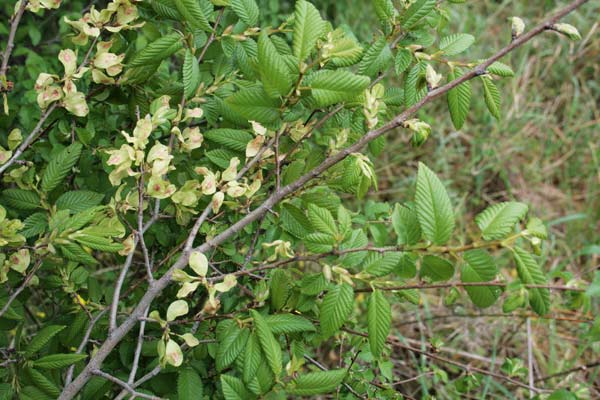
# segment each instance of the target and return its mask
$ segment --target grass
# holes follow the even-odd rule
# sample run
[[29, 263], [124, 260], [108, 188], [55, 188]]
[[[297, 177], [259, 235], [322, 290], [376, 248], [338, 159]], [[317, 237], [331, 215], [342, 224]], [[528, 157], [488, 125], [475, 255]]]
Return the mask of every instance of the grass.
[[[468, 221], [490, 203], [514, 199], [528, 203], [532, 213], [546, 221], [550, 229], [550, 239], [544, 248], [541, 260], [544, 269], [560, 282], [576, 279], [591, 280], [599, 265], [600, 255], [600, 124], [600, 24], [594, 16], [600, 14], [600, 3], [591, 2], [565, 20], [577, 26], [583, 35], [583, 41], [573, 43], [548, 32], [503, 60], [513, 66], [517, 76], [499, 83], [503, 99], [501, 121], [495, 121], [483, 105], [481, 88], [474, 84], [474, 103], [466, 124], [459, 132], [453, 128], [444, 101], [439, 101], [419, 115], [433, 126], [432, 137], [422, 148], [414, 150], [409, 147], [407, 133], [400, 130], [388, 136], [388, 150], [376, 162], [381, 191], [369, 194], [371, 200], [404, 201], [412, 196], [417, 161], [423, 161], [441, 176], [451, 189], [457, 215], [465, 215]], [[404, 305], [395, 309], [395, 334], [427, 348], [432, 338], [441, 338], [444, 344], [440, 352], [444, 356], [496, 372], [506, 357], [521, 358], [527, 367], [527, 311], [522, 310], [510, 316], [500, 316], [500, 305], [481, 311], [468, 306], [464, 298], [450, 307], [444, 305], [444, 297], [450, 292], [428, 291], [419, 306]], [[573, 311], [554, 296], [553, 319], [532, 318], [533, 375], [537, 379], [599, 360], [599, 347], [588, 342], [583, 336], [599, 306]], [[515, 1], [475, 2], [454, 7], [448, 32], [469, 32], [478, 38], [470, 56], [485, 58], [508, 42], [509, 16], [522, 16], [530, 27], [564, 2], [531, 2]], [[434, 381], [430, 372], [442, 367], [452, 377], [464, 376], [464, 371], [430, 363], [417, 355], [401, 352], [396, 355], [394, 374], [398, 380], [420, 377], [396, 388], [416, 398], [429, 394], [442, 398], [458, 398], [453, 386]], [[323, 1], [322, 9], [335, 17], [337, 23], [348, 23], [366, 41], [377, 22], [368, 16], [371, 7], [368, 1]], [[600, 398], [599, 367], [535, 383], [536, 387], [546, 389], [569, 388], [583, 398]], [[478, 388], [462, 396], [466, 398], [529, 398], [529, 392], [485, 376]], [[473, 225], [459, 226], [465, 241], [475, 233]], [[510, 260], [506, 260], [503, 274], [513, 275]], [[397, 84], [392, 78], [387, 85]]]

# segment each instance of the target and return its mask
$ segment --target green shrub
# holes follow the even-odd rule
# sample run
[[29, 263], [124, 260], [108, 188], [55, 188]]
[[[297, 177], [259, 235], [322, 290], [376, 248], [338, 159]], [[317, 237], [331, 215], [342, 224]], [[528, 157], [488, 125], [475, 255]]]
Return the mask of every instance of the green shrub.
[[[397, 303], [419, 304], [422, 289], [443, 289], [446, 304], [468, 300], [481, 309], [500, 303], [506, 313], [525, 307], [544, 317], [552, 308], [550, 289], [564, 292], [574, 309], [591, 307], [585, 283], [551, 284], [536, 256], [547, 237], [546, 227], [527, 204], [513, 200], [490, 205], [469, 222], [455, 212], [455, 200], [439, 177], [423, 163], [417, 164], [414, 198], [375, 203], [361, 201], [370, 190], [378, 190], [374, 160], [387, 150], [384, 133], [409, 134], [411, 146], [418, 147], [428, 140], [436, 121], [422, 109], [433, 100], [444, 97], [456, 130], [466, 123], [472, 102], [484, 102], [493, 118], [501, 118], [501, 93], [494, 82], [515, 75], [500, 58], [544, 31], [554, 30], [573, 40], [582, 38], [573, 26], [557, 21], [586, 1], [578, 0], [529, 30], [518, 16], [502, 26], [508, 45], [486, 60], [465, 61], [476, 38], [468, 33], [448, 32], [449, 10], [463, 1], [418, 0], [398, 2], [375, 0], [370, 8], [380, 22], [370, 43], [362, 43], [347, 26], [333, 27], [309, 1], [297, 0], [290, 15], [264, 14], [254, 0], [116, 0], [97, 6], [78, 1], [26, 0], [2, 6], [12, 17], [9, 25], [1, 25], [7, 44], [0, 75], [5, 114], [0, 121], [7, 134], [0, 137], [0, 171], [3, 185], [0, 200], [0, 281], [6, 286], [0, 297], [1, 365], [0, 398], [171, 398], [281, 398], [339, 393], [342, 397], [399, 398], [388, 372], [397, 348], [438, 358], [391, 335]], [[450, 377], [442, 369], [435, 372], [436, 385], [452, 385], [454, 395], [477, 388], [488, 371], [453, 362], [467, 373]], [[535, 390], [516, 378], [524, 367], [513, 359], [492, 377], [510, 389]], [[479, 232], [466, 243], [459, 242], [457, 232], [466, 225], [476, 226]], [[340, 362], [320, 362], [311, 356], [325, 348]], [[379, 369], [372, 382], [364, 369]]]

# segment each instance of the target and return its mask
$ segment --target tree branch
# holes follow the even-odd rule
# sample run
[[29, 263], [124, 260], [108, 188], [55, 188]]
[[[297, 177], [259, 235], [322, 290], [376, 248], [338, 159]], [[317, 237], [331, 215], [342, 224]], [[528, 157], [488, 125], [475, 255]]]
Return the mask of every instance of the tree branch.
[[533, 341], [531, 323], [531, 318], [526, 318], [527, 342], [528, 367], [529, 398], [534, 398], [536, 389], [534, 384], [533, 355]]
[[[104, 315], [109, 309], [103, 309], [91, 320], [86, 331], [82, 340], [75, 354], [82, 354], [83, 350], [89, 341], [92, 332], [96, 324]], [[69, 367], [65, 380], [65, 385], [67, 385], [72, 381], [75, 365], [75, 363]]]
[[[377, 282], [373, 283], [378, 290], [391, 291], [398, 291], [414, 289], [433, 289], [459, 287], [486, 287], [490, 286], [497, 287], [507, 287], [511, 282], [493, 281], [488, 282], [449, 282], [429, 284], [425, 283], [421, 283], [409, 285], [395, 286], [387, 286], [383, 285], [379, 286]], [[555, 285], [547, 284], [549, 285], [535, 284], [523, 284], [522, 286], [529, 288], [547, 289], [552, 290], [566, 291], [585, 292], [586, 288], [579, 288], [562, 285]], [[355, 289], [355, 292], [372, 292], [373, 288], [370, 287], [366, 288], [361, 288]]]
[[42, 130], [42, 127], [48, 118], [59, 105], [55, 102], [48, 107], [42, 114], [37, 124], [31, 132], [14, 152], [11, 158], [4, 164], [0, 166], [0, 175], [4, 173], [11, 165], [15, 163], [18, 159], [31, 144], [35, 141]]
[[[130, 385], [134, 383], [138, 368], [144, 339], [145, 326], [146, 322], [145, 320], [141, 320], [140, 325], [137, 344], [136, 346], [133, 363], [132, 364], [132, 368], [128, 380], [128, 384]], [[148, 315], [149, 309], [146, 309], [144, 316], [145, 317]]]
[[216, 37], [216, 31], [225, 10], [225, 8], [222, 8], [219, 12], [210, 35], [200, 54], [197, 59], [198, 63], [201, 63], [207, 51], [209, 46], [212, 44]]
[[[260, 206], [220, 234], [195, 249], [201, 252], [205, 252], [234, 236], [249, 224], [257, 220], [265, 213], [286, 197], [299, 189], [353, 152], [357, 152], [370, 142], [385, 133], [401, 125], [424, 106], [433, 100], [443, 95], [456, 86], [485, 72], [486, 68], [513, 50], [521, 46], [542, 32], [551, 25], [589, 0], [575, 0], [570, 4], [542, 22], [527, 33], [522, 35], [478, 66], [458, 79], [431, 91], [420, 101], [397, 116], [385, 125], [366, 134], [354, 144], [336, 154], [330, 156], [311, 172], [301, 177], [293, 183], [281, 188], [272, 195]], [[150, 287], [126, 320], [116, 329], [112, 333], [89, 361], [88, 364], [71, 384], [65, 387], [58, 400], [72, 400], [90, 378], [94, 370], [99, 369], [105, 359], [135, 325], [139, 319], [154, 300], [170, 282], [173, 272], [186, 266], [190, 251], [187, 245], [184, 252], [165, 274]], [[193, 243], [194, 238], [190, 238], [186, 244]]]
[[[15, 163], [18, 159], [27, 149], [43, 132], [42, 127], [51, 114], [58, 108], [58, 102], [54, 102], [43, 112], [37, 124], [31, 132], [14, 152], [11, 158], [4, 164], [0, 166], [0, 175], [2, 175], [11, 165]], [[77, 69], [78, 72], [88, 64], [92, 51], [99, 37], [95, 37], [86, 53], [82, 62]], [[26, 4], [26, 1], [22, 2]]]
[[14, 43], [16, 32], [21, 20], [22, 16], [24, 13], [25, 9], [28, 4], [28, 0], [23, 0], [19, 8], [14, 15], [11, 21], [11, 25], [10, 29], [7, 43], [6, 48], [2, 56], [2, 63], [0, 67], [0, 89], [4, 86], [4, 82], [3, 82], [6, 77], [10, 57], [14, 48]]
[[553, 378], [562, 376], [578, 372], [583, 372], [596, 367], [600, 366], [600, 360], [596, 360], [596, 361], [589, 363], [585, 365], [578, 366], [567, 370], [558, 372], [550, 375], [535, 379], [534, 382], [542, 382]]
[[37, 262], [25, 278], [21, 285], [13, 292], [5, 304], [0, 311], [0, 317], [2, 317], [10, 307], [10, 306], [18, 296], [25, 288], [33, 277], [38, 269], [39, 269], [43, 261], [39, 260]]
[[111, 375], [100, 370], [97, 369], [93, 371], [93, 374], [99, 376], [116, 384], [122, 387], [134, 397], [139, 397], [144, 399], [155, 400], [161, 400], [161, 398], [155, 396], [149, 395], [135, 391], [129, 384]]

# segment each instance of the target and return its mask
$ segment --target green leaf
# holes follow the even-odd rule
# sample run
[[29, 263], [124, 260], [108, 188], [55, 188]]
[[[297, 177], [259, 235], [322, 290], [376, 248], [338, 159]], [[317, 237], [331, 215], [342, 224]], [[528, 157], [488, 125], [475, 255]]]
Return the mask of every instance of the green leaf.
[[214, 129], [203, 133], [204, 138], [221, 145], [229, 149], [240, 152], [245, 152], [247, 145], [254, 137], [248, 131], [226, 128], [220, 128], [218, 129]]
[[183, 17], [184, 20], [193, 28], [203, 30], [207, 32], [213, 31], [210, 25], [208, 21], [208, 17], [205, 12], [200, 6], [198, 0], [173, 0], [176, 7], [179, 12]]
[[312, 74], [305, 79], [310, 87], [312, 95], [317, 102], [318, 106], [323, 107], [346, 101], [351, 100], [369, 86], [370, 80], [368, 77], [354, 74], [348, 71], [336, 70], [323, 70]]
[[184, 91], [184, 97], [189, 98], [194, 95], [200, 83], [200, 74], [199, 65], [197, 60], [193, 53], [188, 49], [187, 49], [184, 57], [184, 61], [182, 69], [182, 76]]
[[371, 252], [368, 258], [364, 262], [365, 266], [364, 271], [370, 275], [376, 277], [384, 276], [390, 274], [398, 265], [402, 257], [402, 253], [398, 252], [388, 252], [383, 255], [373, 252]]
[[[157, 70], [160, 65], [160, 61], [156, 63], [144, 64], [140, 66], [127, 69], [122, 80], [124, 84], [131, 85], [139, 84], [147, 82], [149, 78], [155, 74]], [[134, 93], [141, 98], [143, 96], [142, 92], [138, 90]]]
[[[145, 66], [153, 64], [159, 64], [161, 61], [175, 53], [183, 47], [183, 40], [179, 33], [172, 33], [161, 37], [155, 41], [147, 45], [145, 48], [135, 55], [128, 65], [130, 67], [136, 67]], [[178, 2], [183, 0], [174, 0]], [[194, 1], [192, 0], [184, 0], [187, 1]]]
[[270, 283], [270, 291], [271, 303], [274, 310], [281, 310], [285, 305], [287, 301], [290, 294], [290, 279], [289, 275], [286, 271], [282, 270], [277, 270], [273, 272]]
[[[527, 222], [526, 229], [526, 234], [536, 237], [540, 239], [548, 239], [548, 232], [546, 227], [543, 221], [538, 218], [533, 217]], [[26, 223], [27, 219], [25, 222]]]
[[265, 124], [270, 124], [279, 119], [279, 108], [280, 102], [276, 99], [270, 98], [263, 88], [249, 88], [240, 90], [227, 98], [226, 103], [237, 113], [248, 120], [253, 120]]
[[38, 388], [34, 386], [25, 386], [20, 389], [19, 400], [53, 400], [53, 398], [48, 396]]
[[322, 332], [324, 337], [329, 337], [336, 333], [342, 326], [350, 315], [354, 306], [354, 292], [352, 287], [345, 283], [333, 287], [324, 297], [320, 309], [320, 323]]
[[347, 373], [346, 369], [339, 369], [335, 370], [312, 372], [306, 374], [300, 375], [284, 388], [288, 394], [300, 396], [309, 396], [333, 392], [337, 387], [341, 385]]
[[314, 230], [313, 229], [302, 211], [297, 207], [289, 203], [285, 203], [282, 205], [281, 216], [282, 228], [287, 232], [298, 238], [302, 238]]
[[425, 74], [426, 68], [426, 63], [421, 61], [414, 65], [410, 70], [407, 75], [406, 79], [404, 83], [404, 95], [405, 101], [407, 106], [411, 106], [417, 103], [420, 99], [420, 84]]
[[280, 344], [275, 338], [269, 326], [264, 317], [254, 310], [250, 310], [250, 314], [254, 321], [256, 332], [263, 352], [272, 371], [276, 378], [282, 373], [282, 356]]
[[412, 27], [423, 18], [432, 11], [436, 4], [436, 0], [417, 0], [410, 5], [404, 12], [400, 17], [400, 24], [404, 29], [408, 29]]
[[[522, 282], [529, 285], [547, 285], [548, 283], [545, 275], [541, 268], [531, 254], [519, 247], [515, 247], [513, 250], [513, 254], [517, 267], [518, 274]], [[550, 305], [550, 294], [548, 289], [544, 288], [527, 288], [529, 295], [529, 302], [533, 310], [539, 315], [544, 315], [549, 311]]]
[[112, 239], [104, 237], [81, 233], [76, 233], [69, 236], [73, 238], [79, 243], [92, 249], [97, 250], [108, 252], [115, 252], [119, 251], [123, 249], [123, 244], [114, 242]]
[[67, 327], [63, 325], [49, 325], [39, 330], [25, 349], [25, 355], [29, 357], [40, 350], [57, 334]]
[[299, 285], [301, 289], [301, 293], [305, 295], [311, 296], [315, 296], [327, 289], [328, 283], [326, 279], [322, 273], [317, 273], [315, 274], [308, 274], [303, 277]]
[[442, 258], [435, 256], [429, 255], [425, 255], [422, 259], [421, 264], [421, 268], [419, 273], [421, 278], [426, 278], [431, 282], [446, 281], [453, 277], [454, 271], [454, 266], [448, 261]]
[[326, 23], [321, 17], [317, 9], [312, 4], [305, 0], [298, 0], [295, 4], [293, 38], [293, 55], [297, 57], [300, 62], [303, 62], [312, 52], [315, 48], [316, 43], [318, 39], [325, 31]]
[[325, 253], [330, 252], [333, 248], [335, 241], [334, 237], [327, 233], [314, 232], [304, 236], [303, 241], [308, 251], [315, 253]]
[[48, 164], [42, 176], [41, 185], [41, 189], [45, 192], [50, 192], [60, 184], [73, 167], [79, 158], [83, 147], [80, 143], [75, 142], [58, 153]]
[[71, 365], [79, 361], [83, 360], [87, 358], [87, 354], [77, 354], [71, 353], [69, 354], [54, 354], [46, 356], [32, 362], [32, 365], [37, 368], [53, 370], [54, 369], [61, 369]]
[[378, 290], [374, 290], [369, 299], [367, 315], [368, 321], [368, 338], [371, 351], [375, 358], [379, 358], [382, 352], [391, 327], [391, 307], [382, 292]]
[[[353, 38], [345, 36], [334, 40], [331, 46], [327, 51], [327, 59], [331, 60], [332, 64], [338, 67], [345, 67], [353, 65], [360, 61], [363, 53], [363, 49], [357, 41]], [[334, 31], [334, 34], [338, 31]]]
[[301, 316], [292, 314], [273, 314], [265, 317], [265, 320], [274, 334], [286, 334], [298, 332], [311, 332], [317, 330], [309, 320]]
[[501, 99], [500, 94], [496, 86], [493, 82], [490, 77], [486, 76], [480, 76], [480, 78], [483, 83], [484, 95], [484, 99], [487, 107], [489, 111], [496, 119], [500, 119], [500, 107]]
[[417, 215], [421, 228], [426, 239], [436, 244], [441, 245], [446, 243], [450, 238], [455, 226], [455, 222], [454, 215], [450, 199], [443, 185], [437, 176], [424, 164], [420, 162], [418, 172], [415, 199]]
[[416, 265], [418, 258], [417, 254], [403, 252], [399, 262], [395, 271], [395, 273], [398, 277], [406, 279], [411, 279], [415, 277], [417, 273], [417, 267]]
[[393, 57], [385, 37], [381, 36], [366, 50], [364, 55], [358, 66], [358, 72], [359, 74], [373, 77], [379, 73], [379, 72], [387, 70], [393, 61]]
[[0, 383], [0, 400], [11, 400], [13, 399], [14, 391], [11, 385], [12, 384], [4, 383]]
[[201, 378], [198, 374], [194, 369], [190, 367], [182, 368], [178, 371], [177, 387], [177, 400], [192, 400], [199, 399], [203, 397], [203, 386]]
[[205, 153], [207, 158], [213, 163], [221, 169], [225, 169], [229, 166], [230, 160], [234, 157], [238, 156], [238, 154], [223, 148], [217, 148], [219, 149], [212, 150]]
[[[475, 282], [485, 282], [494, 280], [497, 274], [497, 269], [493, 259], [487, 251], [480, 249], [476, 249], [465, 252], [463, 256], [465, 263], [461, 270], [461, 280], [466, 283]], [[496, 302], [501, 293], [501, 289], [496, 286], [466, 286], [465, 289], [474, 304], [482, 309], [490, 306]]]
[[29, 238], [41, 234], [45, 232], [48, 226], [48, 217], [46, 213], [38, 212], [33, 214], [26, 218], [23, 222], [23, 228], [20, 232], [25, 238]]
[[381, 22], [385, 25], [391, 23], [397, 12], [391, 0], [375, 0], [372, 2], [375, 9], [376, 14], [380, 22]]
[[[368, 243], [368, 239], [366, 235], [362, 229], [355, 229], [347, 240], [344, 241], [340, 246], [340, 250], [352, 249], [365, 247]], [[340, 260], [344, 266], [349, 267], [354, 267], [361, 263], [366, 256], [368, 252], [357, 251], [355, 252], [350, 252], [345, 254], [340, 257]]]
[[413, 59], [413, 55], [411, 51], [405, 48], [400, 48], [397, 52], [394, 63], [394, 68], [397, 75], [401, 74], [408, 69]]
[[246, 390], [246, 386], [244, 384], [240, 379], [230, 375], [221, 375], [220, 377], [222, 388], [223, 395], [226, 400], [245, 400], [254, 398], [251, 393]]
[[97, 261], [77, 244], [73, 243], [67, 243], [56, 246], [58, 247], [64, 257], [69, 260], [80, 262], [86, 265], [93, 265], [97, 264]]
[[57, 385], [53, 382], [44, 374], [32, 368], [27, 368], [26, 370], [29, 377], [35, 386], [40, 389], [45, 393], [53, 398], [58, 398], [61, 391]]
[[238, 17], [247, 25], [252, 27], [257, 25], [260, 13], [259, 8], [257, 5], [255, 0], [231, 0], [230, 6]]
[[216, 367], [219, 372], [231, 365], [242, 352], [246, 345], [249, 335], [249, 329], [240, 329], [236, 324], [232, 324], [225, 335], [223, 335], [218, 347], [216, 358]]
[[396, 204], [391, 218], [392, 220], [392, 226], [398, 237], [397, 243], [401, 245], [414, 245], [420, 241], [422, 234], [416, 212], [406, 206], [400, 204]]
[[280, 55], [264, 30], [259, 37], [258, 44], [258, 67], [263, 85], [266, 93], [272, 97], [276, 97], [286, 95], [290, 90], [293, 82], [284, 58]]
[[71, 191], [63, 193], [57, 200], [55, 204], [59, 210], [63, 210], [68, 209], [75, 213], [81, 212], [98, 205], [102, 202], [104, 195], [102, 194], [87, 190], [78, 190], [76, 191]]
[[493, 63], [486, 69], [488, 73], [503, 77], [511, 77], [515, 75], [515, 74], [511, 67], [501, 62], [497, 61]]
[[22, 210], [30, 210], [35, 209], [40, 207], [41, 200], [36, 192], [19, 189], [14, 189], [6, 189], [2, 191], [2, 195], [7, 205]]
[[440, 41], [440, 50], [444, 52], [448, 56], [455, 55], [461, 53], [470, 47], [475, 41], [475, 37], [469, 34], [461, 33], [457, 33], [447, 36], [443, 37]]
[[317, 206], [313, 204], [308, 204], [308, 211], [307, 215], [311, 225], [314, 229], [318, 231], [335, 237], [338, 233], [337, 227], [334, 219], [332, 215], [329, 210]]
[[[470, 109], [472, 92], [470, 81], [465, 81], [448, 92], [447, 98], [450, 114], [453, 124], [456, 129], [461, 129], [464, 123]], [[464, 74], [462, 70], [458, 68], [453, 68], [448, 75], [448, 80], [452, 81], [460, 77]]]
[[259, 341], [256, 333], [252, 333], [249, 337], [244, 351], [244, 355], [243, 378], [244, 382], [250, 382], [256, 375], [256, 373], [260, 365], [263, 360]]
[[173, 0], [150, 0], [149, 2], [153, 10], [160, 16], [167, 18], [178, 20], [182, 18], [175, 5]]
[[526, 216], [529, 207], [526, 204], [518, 202], [502, 202], [489, 207], [475, 217], [475, 221], [480, 229], [485, 240], [491, 240], [504, 238], [513, 231], [516, 224]]

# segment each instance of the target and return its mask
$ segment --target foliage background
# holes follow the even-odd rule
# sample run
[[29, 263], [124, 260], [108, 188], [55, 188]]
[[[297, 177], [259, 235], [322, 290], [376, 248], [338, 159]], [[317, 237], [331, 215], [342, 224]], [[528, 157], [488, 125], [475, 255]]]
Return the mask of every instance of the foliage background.
[[[459, 133], [453, 129], [444, 102], [432, 103], [440, 112], [427, 111], [434, 132], [427, 144], [417, 150], [409, 149], [408, 136], [388, 136], [388, 150], [376, 162], [381, 190], [369, 194], [366, 201], [403, 201], [411, 198], [417, 161], [423, 160], [443, 178], [461, 214], [469, 220], [488, 203], [516, 199], [535, 205], [536, 214], [550, 224], [550, 244], [545, 249], [543, 264], [552, 276], [568, 275], [592, 280], [600, 259], [600, 79], [600, 23], [591, 16], [600, 14], [600, 4], [592, 1], [570, 18], [584, 36], [583, 41], [568, 43], [546, 34], [510, 55], [517, 77], [501, 82], [501, 91], [513, 100], [502, 103], [503, 117], [498, 123], [487, 113], [483, 102], [474, 102], [468, 121]], [[403, 305], [394, 309], [394, 330], [425, 346], [431, 338], [441, 337], [445, 344], [440, 350], [443, 355], [468, 361], [477, 360], [494, 364], [505, 357], [522, 357], [526, 354], [527, 334], [524, 318], [499, 318], [481, 315], [463, 303], [449, 308], [431, 291], [420, 306]], [[39, 114], [32, 85], [39, 72], [59, 69], [56, 53], [69, 45], [60, 42], [60, 35], [69, 28], [49, 11], [44, 19], [25, 14], [23, 25], [29, 28], [20, 30], [12, 63], [26, 65], [14, 79], [16, 96], [11, 96], [11, 107], [20, 109], [17, 117], [24, 132], [32, 130]], [[537, 370], [547, 375], [597, 361], [599, 353], [581, 343], [587, 324], [572, 323], [590, 318], [558, 308], [553, 309], [556, 319], [533, 319], [533, 346]], [[561, 3], [550, 1], [510, 1], [471, 1], [467, 8], [454, 8], [460, 15], [453, 19], [452, 31], [477, 33], [478, 40], [472, 50], [473, 58], [486, 56], [507, 42], [499, 33], [507, 16], [518, 15], [535, 22]], [[368, 0], [314, 0], [315, 5], [338, 24], [349, 24], [362, 40], [367, 40], [377, 22]], [[414, 391], [424, 390], [432, 370], [424, 359], [385, 366], [408, 378], [420, 376], [410, 388]], [[568, 378], [589, 389], [590, 398], [600, 397], [599, 368]], [[261, 12], [270, 14], [275, 27], [278, 15], [293, 12], [292, 1], [260, 0]], [[88, 1], [65, 1], [59, 12], [78, 18]], [[7, 19], [12, 2], [1, 2], [0, 36], [8, 33]], [[56, 121], [50, 136], [71, 131], [67, 121]], [[49, 144], [40, 143], [35, 146], [40, 158], [48, 158]], [[7, 131], [15, 121], [0, 115], [0, 130]], [[499, 305], [484, 312], [495, 315]], [[416, 356], [406, 352], [397, 359]], [[420, 365], [421, 371], [414, 371], [414, 365]], [[104, 2], [94, 1], [101, 9]]]

